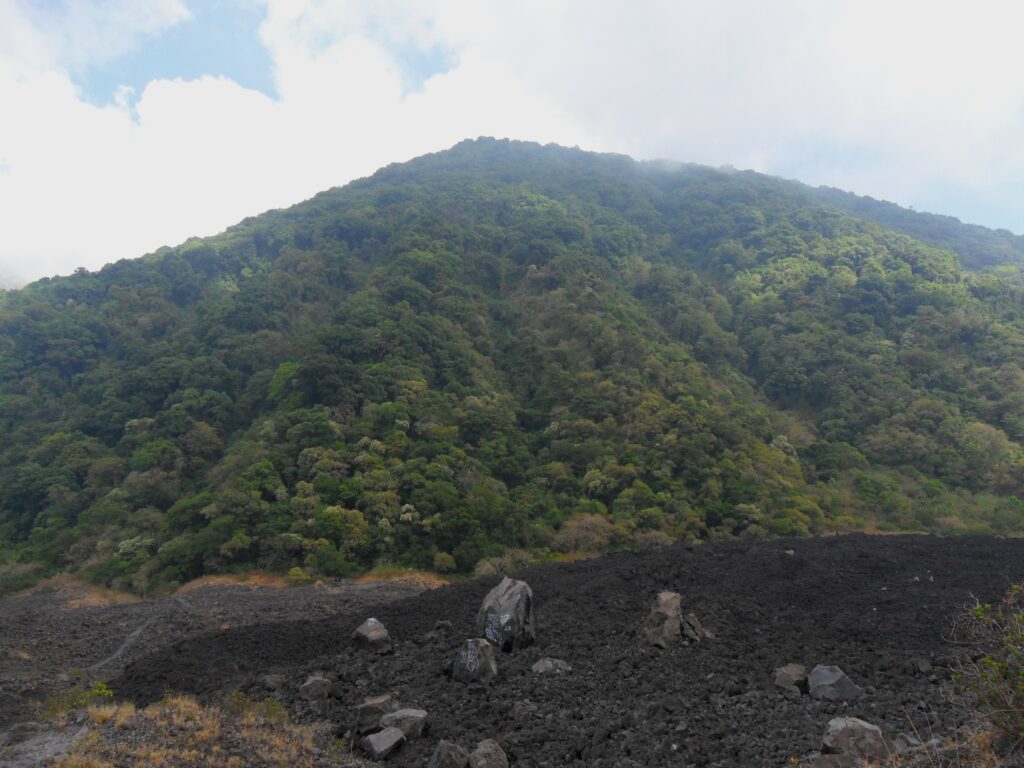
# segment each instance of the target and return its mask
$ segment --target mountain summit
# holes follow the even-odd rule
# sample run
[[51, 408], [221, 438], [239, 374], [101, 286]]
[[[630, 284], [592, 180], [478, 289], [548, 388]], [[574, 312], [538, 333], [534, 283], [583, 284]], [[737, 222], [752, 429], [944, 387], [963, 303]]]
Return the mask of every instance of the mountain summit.
[[60, 568], [136, 591], [184, 581], [202, 574], [255, 568], [339, 576], [381, 561], [440, 570], [469, 570], [506, 550], [569, 553], [656, 545], [673, 539], [825, 532], [861, 528], [1005, 533], [1024, 530], [1021, 441], [1024, 437], [1024, 316], [1021, 238], [752, 173], [659, 163], [518, 142], [479, 140], [399, 165], [291, 208], [248, 219], [218, 236], [0, 294], [0, 582], [8, 588]]

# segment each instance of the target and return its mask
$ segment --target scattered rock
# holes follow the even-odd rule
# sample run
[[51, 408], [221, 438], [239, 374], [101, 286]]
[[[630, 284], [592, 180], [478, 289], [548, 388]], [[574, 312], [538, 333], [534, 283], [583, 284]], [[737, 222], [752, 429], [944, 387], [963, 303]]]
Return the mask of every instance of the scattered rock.
[[464, 749], [455, 743], [442, 739], [438, 744], [430, 759], [427, 768], [466, 768], [469, 762], [469, 753]]
[[666, 648], [680, 639], [682, 618], [681, 609], [681, 594], [667, 591], [658, 594], [652, 608], [641, 629], [641, 634], [645, 641], [657, 647]]
[[788, 690], [804, 693], [808, 692], [808, 680], [806, 668], [802, 664], [790, 663], [778, 668], [774, 670], [774, 684], [779, 687]]
[[893, 747], [896, 754], [903, 754], [916, 749], [922, 746], [921, 742], [916, 736], [900, 732], [892, 741]]
[[378, 654], [386, 654], [392, 650], [392, 642], [389, 633], [384, 624], [375, 618], [369, 618], [353, 632], [352, 638], [358, 646]]
[[863, 720], [853, 717], [841, 717], [830, 720], [822, 742], [823, 752], [871, 760], [879, 760], [888, 759], [894, 752], [893, 745], [884, 737], [880, 728]]
[[362, 749], [367, 752], [371, 759], [377, 761], [385, 759], [399, 748], [405, 741], [405, 735], [398, 727], [390, 727], [365, 737], [359, 742]]
[[839, 667], [828, 665], [817, 665], [808, 676], [808, 689], [812, 698], [836, 701], [843, 701], [860, 697], [864, 692], [862, 688], [853, 683]]
[[683, 635], [689, 640], [695, 642], [699, 642], [705, 639], [715, 639], [715, 635], [703, 627], [697, 618], [694, 613], [690, 613], [682, 620], [681, 627]]
[[533, 664], [531, 668], [533, 672], [538, 674], [561, 673], [567, 673], [572, 671], [572, 666], [563, 660], [553, 658], [545, 657]]
[[298, 693], [301, 699], [308, 701], [319, 701], [327, 698], [330, 692], [332, 684], [329, 680], [321, 676], [315, 675], [311, 675], [299, 689]]
[[371, 732], [380, 729], [380, 721], [383, 716], [399, 709], [398, 701], [390, 694], [367, 698], [356, 708], [356, 732], [362, 734]]
[[400, 709], [382, 716], [379, 721], [380, 727], [384, 729], [392, 727], [398, 728], [408, 739], [421, 736], [427, 724], [428, 713], [424, 710], [418, 709]]
[[508, 768], [509, 764], [506, 755], [496, 741], [489, 739], [480, 742], [475, 749], [469, 756], [469, 768]]
[[467, 639], [457, 653], [452, 670], [452, 675], [455, 679], [465, 683], [478, 682], [487, 684], [496, 676], [498, 671], [493, 648], [487, 640], [481, 639]]
[[512, 579], [507, 576], [487, 594], [477, 615], [477, 629], [481, 636], [503, 651], [512, 651], [534, 642], [536, 638], [533, 610], [533, 597], [532, 590], [525, 582]]
[[260, 679], [260, 683], [267, 689], [271, 691], [276, 691], [283, 687], [287, 681], [287, 676], [280, 674], [265, 674]]

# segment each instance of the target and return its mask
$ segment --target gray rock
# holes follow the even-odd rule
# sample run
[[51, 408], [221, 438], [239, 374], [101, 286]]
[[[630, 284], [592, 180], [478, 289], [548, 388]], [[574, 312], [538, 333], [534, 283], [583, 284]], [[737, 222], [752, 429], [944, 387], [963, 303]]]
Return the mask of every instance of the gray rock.
[[493, 647], [486, 639], [467, 639], [457, 653], [452, 670], [452, 675], [455, 679], [465, 683], [480, 682], [486, 685], [497, 675], [498, 670]]
[[533, 597], [532, 590], [525, 582], [512, 579], [507, 576], [485, 596], [477, 616], [476, 627], [480, 635], [502, 651], [512, 651], [535, 642], [536, 636], [533, 609]]
[[368, 753], [371, 759], [376, 761], [383, 760], [396, 751], [406, 740], [404, 733], [396, 727], [390, 727], [365, 737], [361, 740], [360, 745], [364, 751]]
[[905, 754], [921, 747], [922, 743], [916, 736], [900, 732], [892, 741], [894, 750], [898, 754]]
[[261, 684], [267, 689], [272, 691], [276, 691], [283, 687], [287, 681], [287, 676], [280, 674], [265, 674], [260, 679]]
[[802, 665], [794, 663], [790, 663], [775, 669], [774, 674], [774, 684], [779, 687], [788, 690], [804, 693], [808, 691], [808, 681], [806, 668]]
[[508, 768], [509, 764], [506, 755], [496, 741], [489, 739], [480, 742], [475, 749], [469, 756], [469, 768]]
[[427, 768], [466, 768], [469, 762], [469, 754], [466, 750], [454, 743], [446, 740], [441, 740], [438, 744], [430, 759]]
[[714, 639], [715, 635], [703, 627], [697, 618], [694, 613], [688, 613], [681, 623], [681, 629], [684, 636], [689, 640], [695, 642], [699, 642], [705, 639]]
[[385, 729], [392, 727], [399, 728], [408, 739], [421, 736], [427, 724], [428, 714], [424, 709], [400, 709], [382, 716], [379, 722], [380, 727]]
[[894, 754], [894, 747], [884, 736], [880, 728], [870, 723], [854, 717], [841, 717], [830, 720], [827, 730], [822, 740], [823, 752], [871, 760], [885, 760]]
[[307, 701], [317, 701], [326, 699], [330, 692], [332, 683], [324, 677], [312, 674], [298, 690], [299, 697]]
[[8, 730], [0, 733], [0, 764], [7, 768], [37, 768], [63, 756], [70, 752], [75, 741], [88, 735], [90, 729], [84, 724], [72, 724], [68, 727], [61, 729], [48, 725], [32, 722], [24, 722], [12, 725]]
[[400, 708], [396, 699], [389, 694], [378, 696], [365, 699], [363, 703], [356, 707], [356, 730], [358, 734], [363, 734], [378, 730], [380, 726], [380, 720], [385, 715], [398, 710]]
[[808, 676], [808, 689], [812, 698], [836, 701], [844, 701], [860, 697], [864, 692], [862, 688], [853, 683], [839, 667], [835, 666], [817, 665]]
[[375, 618], [369, 618], [352, 633], [352, 639], [360, 647], [378, 654], [386, 654], [392, 650], [392, 643], [389, 633], [384, 624]]
[[563, 660], [553, 658], [545, 657], [533, 664], [531, 668], [534, 673], [539, 674], [562, 673], [567, 673], [572, 671], [572, 666]]
[[682, 618], [681, 609], [681, 594], [673, 592], [661, 592], [657, 596], [653, 606], [641, 629], [641, 636], [647, 643], [662, 648], [667, 648], [680, 639]]

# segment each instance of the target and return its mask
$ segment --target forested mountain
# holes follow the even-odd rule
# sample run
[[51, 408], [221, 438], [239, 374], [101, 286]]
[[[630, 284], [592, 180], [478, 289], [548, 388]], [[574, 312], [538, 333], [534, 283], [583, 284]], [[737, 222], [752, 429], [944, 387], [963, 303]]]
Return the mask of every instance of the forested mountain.
[[[906, 211], [888, 218], [896, 229], [920, 228], [919, 239], [841, 210], [802, 185], [752, 173], [655, 164], [549, 146], [482, 139], [393, 167], [294, 207], [246, 220], [223, 234], [0, 295], [0, 561], [7, 587], [54, 568], [141, 590], [213, 572], [257, 567], [336, 576], [380, 561], [463, 571], [509, 547], [537, 553], [648, 546], [673, 539], [819, 532], [856, 528], [1008, 533], [1024, 531], [1024, 371], [1024, 291], [1018, 267], [924, 244], [931, 220]], [[967, 231], [944, 221], [932, 241], [957, 244]]]

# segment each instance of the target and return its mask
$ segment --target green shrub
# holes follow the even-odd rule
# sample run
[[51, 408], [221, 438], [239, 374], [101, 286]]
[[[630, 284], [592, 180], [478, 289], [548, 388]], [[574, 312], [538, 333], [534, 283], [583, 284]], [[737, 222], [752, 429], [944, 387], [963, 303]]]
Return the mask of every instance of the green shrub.
[[1010, 745], [1024, 745], [1024, 587], [1014, 584], [998, 605], [978, 604], [964, 617], [960, 629], [976, 650], [973, 659], [962, 663], [959, 677], [977, 715], [992, 726]]

